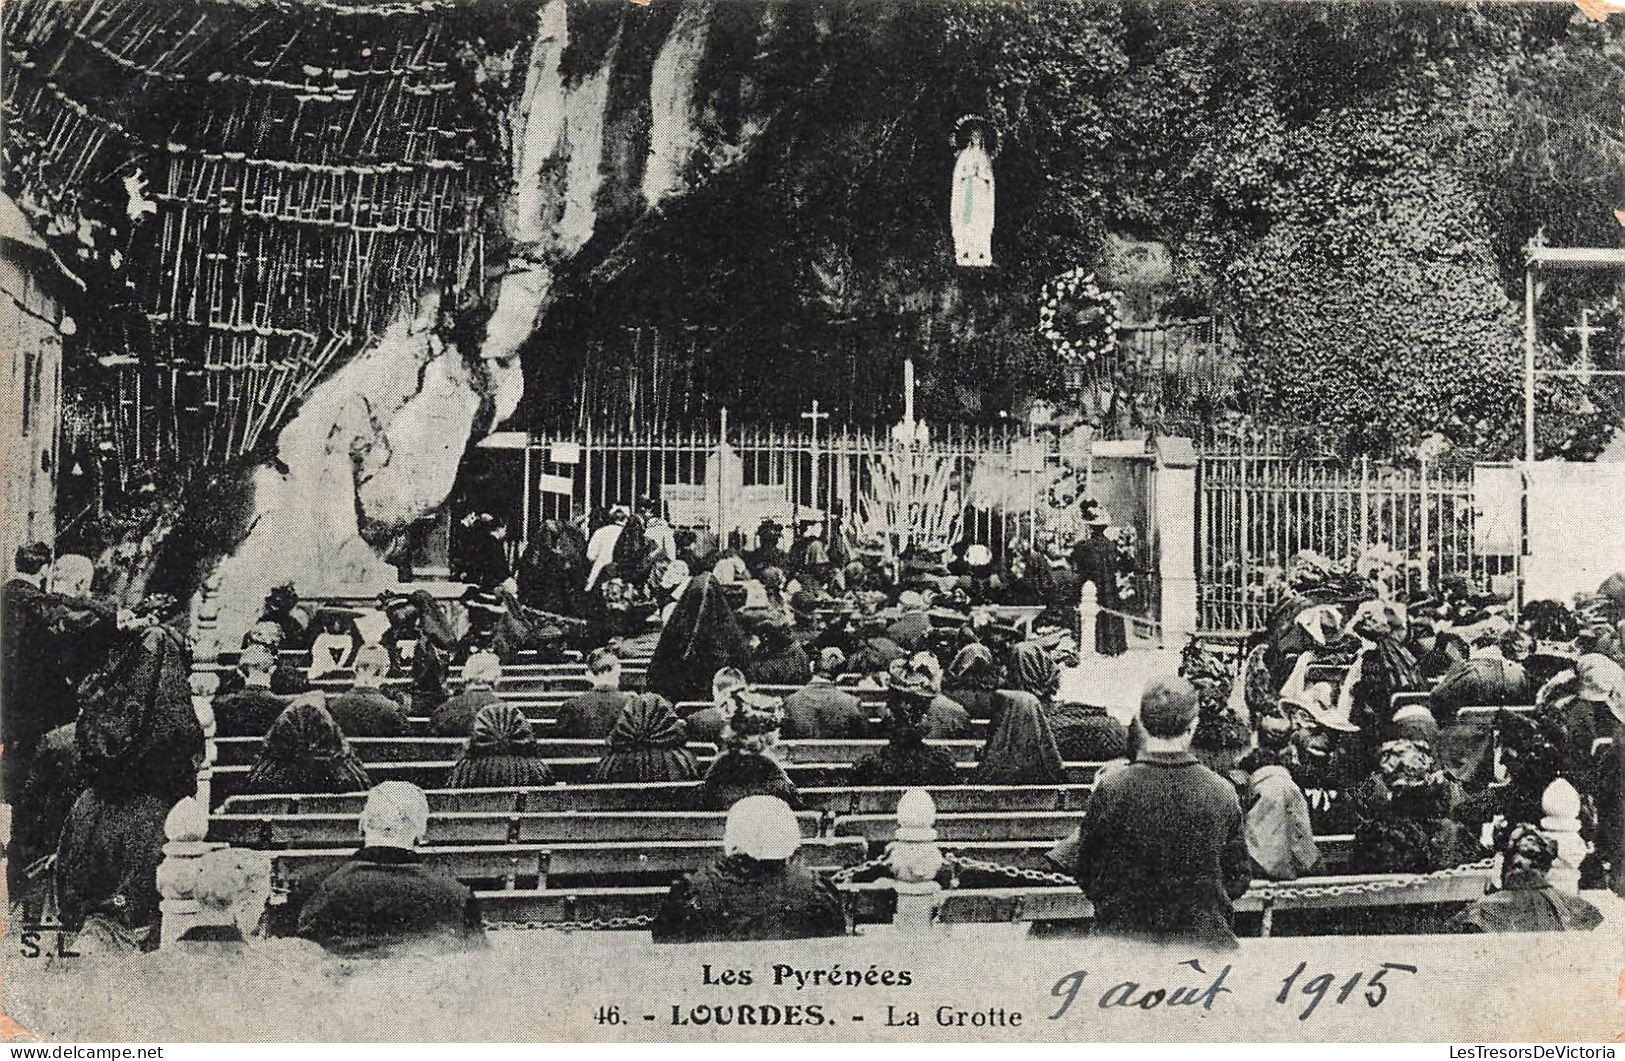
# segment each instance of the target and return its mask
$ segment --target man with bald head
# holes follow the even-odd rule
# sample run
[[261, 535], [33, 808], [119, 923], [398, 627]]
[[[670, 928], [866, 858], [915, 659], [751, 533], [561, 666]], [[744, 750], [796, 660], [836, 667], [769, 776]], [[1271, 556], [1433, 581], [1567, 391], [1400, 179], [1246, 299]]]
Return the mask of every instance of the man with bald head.
[[426, 794], [410, 783], [389, 780], [370, 790], [359, 820], [364, 846], [323, 880], [300, 910], [297, 933], [331, 952], [352, 956], [387, 956], [392, 954], [452, 951], [485, 945], [481, 914], [469, 888], [425, 864], [419, 850], [428, 832], [430, 812]]
[[1196, 760], [1189, 751], [1197, 722], [1197, 691], [1185, 678], [1173, 677], [1153, 681], [1142, 694], [1138, 723], [1142, 738], [1137, 760], [1096, 780], [1082, 828], [1076, 877], [1095, 907], [1095, 932], [1156, 940], [1192, 942], [1218, 947], [1235, 946], [1232, 900], [1247, 890], [1252, 872], [1236, 788]]

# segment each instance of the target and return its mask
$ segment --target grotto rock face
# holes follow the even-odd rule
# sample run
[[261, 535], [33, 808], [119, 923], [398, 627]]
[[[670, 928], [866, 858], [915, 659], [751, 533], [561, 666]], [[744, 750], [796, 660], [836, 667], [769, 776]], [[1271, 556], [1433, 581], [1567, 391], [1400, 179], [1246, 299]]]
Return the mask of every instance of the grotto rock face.
[[234, 644], [256, 617], [264, 594], [275, 585], [292, 581], [307, 597], [393, 582], [395, 573], [373, 544], [440, 503], [451, 489], [467, 439], [472, 436], [483, 402], [477, 372], [458, 351], [443, 344], [431, 326], [431, 310], [398, 320], [374, 346], [342, 367], [310, 396], [279, 436], [276, 466], [254, 471], [254, 510], [245, 540], [221, 565], [220, 638]]
[[[506, 117], [511, 185], [487, 245], [504, 248], [500, 273], [487, 287], [488, 316], [478, 348], [462, 351], [446, 344], [435, 330], [437, 307], [427, 298], [369, 348], [315, 387], [277, 439], [278, 467], [255, 471], [255, 506], [247, 537], [221, 565], [221, 638], [235, 641], [254, 619], [266, 590], [291, 580], [306, 594], [355, 591], [391, 582], [395, 574], [380, 552], [399, 530], [439, 506], [451, 491], [466, 446], [513, 414], [524, 395], [520, 353], [554, 298], [559, 271], [595, 239], [613, 239], [602, 230], [603, 202], [634, 203], [616, 214], [622, 228], [686, 188], [685, 171], [698, 145], [696, 79], [707, 45], [711, 0], [692, 0], [675, 13], [649, 61], [636, 65], [625, 60], [627, 25], [616, 25], [591, 68], [566, 71], [572, 32], [572, 7], [564, 0], [548, 0], [537, 8], [534, 35], [519, 46], [509, 73], [512, 104]], [[647, 136], [636, 136], [610, 120], [614, 95], [648, 100]]]

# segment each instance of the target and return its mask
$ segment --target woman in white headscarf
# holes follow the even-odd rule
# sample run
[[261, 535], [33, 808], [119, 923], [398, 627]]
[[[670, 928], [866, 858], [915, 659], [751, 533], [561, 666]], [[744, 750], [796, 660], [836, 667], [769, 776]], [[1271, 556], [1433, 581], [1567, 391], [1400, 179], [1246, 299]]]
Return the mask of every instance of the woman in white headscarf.
[[691, 873], [674, 884], [651, 930], [656, 942], [685, 942], [788, 939], [845, 935], [848, 927], [840, 894], [833, 884], [805, 865], [799, 856], [800, 824], [788, 804], [776, 797], [763, 795], [741, 798], [728, 812], [723, 839], [724, 856], [714, 864]]

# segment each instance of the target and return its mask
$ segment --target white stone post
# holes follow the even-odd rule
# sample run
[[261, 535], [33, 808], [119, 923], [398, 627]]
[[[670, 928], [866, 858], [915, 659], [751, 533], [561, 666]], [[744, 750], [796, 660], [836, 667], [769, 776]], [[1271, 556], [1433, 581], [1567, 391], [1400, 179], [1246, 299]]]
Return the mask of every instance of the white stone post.
[[170, 946], [197, 921], [198, 905], [194, 897], [200, 860], [208, 852], [227, 845], [206, 841], [208, 818], [206, 806], [189, 796], [178, 802], [168, 815], [164, 825], [166, 840], [163, 850], [164, 857], [156, 872], [156, 883], [160, 896], [161, 925], [160, 946]]
[[212, 708], [212, 701], [220, 683], [220, 678], [215, 672], [195, 671], [189, 677], [192, 705], [204, 737], [203, 758], [198, 767], [196, 797], [206, 810], [212, 806], [212, 779], [213, 767], [217, 761], [217, 723]]
[[941, 886], [934, 878], [944, 862], [934, 826], [937, 811], [933, 799], [925, 789], [916, 787], [904, 792], [897, 809], [898, 824], [894, 841], [887, 852], [886, 859], [895, 879], [897, 902], [893, 923], [909, 931], [922, 931], [932, 925], [942, 900]]
[[1189, 438], [1160, 438], [1156, 444], [1157, 463], [1153, 471], [1153, 550], [1160, 596], [1160, 620], [1163, 646], [1177, 650], [1198, 630], [1197, 533], [1197, 453]]
[[1080, 597], [1079, 612], [1078, 653], [1080, 660], [1096, 655], [1096, 629], [1099, 611], [1098, 592], [1095, 583], [1091, 580], [1083, 582]]
[[1579, 892], [1580, 866], [1587, 853], [1587, 846], [1580, 834], [1580, 818], [1581, 800], [1578, 792], [1570, 782], [1559, 777], [1546, 788], [1542, 800], [1543, 817], [1540, 823], [1541, 833], [1556, 845], [1558, 858], [1547, 874], [1548, 883], [1557, 890], [1573, 894]]

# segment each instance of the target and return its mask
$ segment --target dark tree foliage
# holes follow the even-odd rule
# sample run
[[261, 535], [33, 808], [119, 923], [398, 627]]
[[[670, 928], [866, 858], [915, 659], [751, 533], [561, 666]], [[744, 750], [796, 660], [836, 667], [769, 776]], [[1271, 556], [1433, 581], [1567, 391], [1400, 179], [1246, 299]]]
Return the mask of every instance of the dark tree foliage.
[[[927, 415], [993, 417], [1023, 396], [1058, 397], [1064, 374], [1033, 333], [1036, 292], [1059, 269], [1096, 263], [1109, 235], [1166, 243], [1174, 274], [1156, 296], [1164, 313], [1214, 312], [1235, 324], [1245, 368], [1232, 408], [1263, 422], [1331, 428], [1350, 445], [1403, 450], [1434, 434], [1485, 458], [1512, 455], [1520, 444], [1522, 247], [1540, 225], [1552, 244], [1616, 246], [1625, 156], [1625, 33], [1618, 20], [1594, 25], [1565, 5], [1273, 4], [849, 0], [772, 5], [766, 34], [725, 19], [701, 77], [716, 138], [726, 140], [748, 116], [773, 116], [746, 163], [673, 205], [646, 238], [644, 257], [606, 279], [584, 268], [581, 288], [607, 314], [725, 321], [712, 355], [738, 393], [777, 416], [859, 384], [891, 386], [902, 353], [932, 338], [921, 359]], [[996, 269], [971, 277], [953, 268], [947, 210], [954, 120], [985, 112], [999, 129]], [[1619, 418], [1619, 387], [1598, 382], [1541, 382], [1542, 452], [1585, 458], [1596, 453]], [[1618, 320], [1617, 277], [1572, 275], [1546, 289], [1543, 363], [1572, 364], [1576, 344], [1560, 330], [1587, 304]], [[987, 394], [969, 396], [961, 384], [972, 374], [993, 374]], [[853, 352], [877, 368], [866, 382], [851, 377]], [[1596, 360], [1610, 366], [1616, 341], [1596, 339]], [[663, 292], [657, 308], [645, 306], [652, 282]]]

